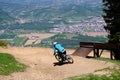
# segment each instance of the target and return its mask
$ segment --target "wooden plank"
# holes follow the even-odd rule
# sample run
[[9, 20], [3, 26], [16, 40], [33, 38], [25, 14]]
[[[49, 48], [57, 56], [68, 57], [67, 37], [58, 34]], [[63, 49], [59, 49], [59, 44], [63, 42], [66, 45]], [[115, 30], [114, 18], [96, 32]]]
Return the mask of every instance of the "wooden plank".
[[81, 47], [77, 49], [73, 54], [74, 55], [82, 57], [87, 57], [89, 53], [94, 49], [92, 48], [87, 48]]
[[94, 46], [94, 43], [92, 42], [80, 42], [80, 47], [91, 48], [95, 47]]
[[110, 50], [115, 49], [119, 49], [119, 45], [118, 44], [106, 43], [94, 43], [94, 48], [97, 49], [103, 49]]

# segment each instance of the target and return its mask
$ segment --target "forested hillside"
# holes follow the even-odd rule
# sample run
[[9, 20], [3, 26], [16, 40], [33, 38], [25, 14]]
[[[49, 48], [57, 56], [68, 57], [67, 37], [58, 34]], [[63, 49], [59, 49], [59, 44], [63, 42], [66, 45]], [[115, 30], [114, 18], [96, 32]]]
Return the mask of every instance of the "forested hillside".
[[12, 24], [13, 22], [14, 24], [15, 19], [16, 18], [14, 18], [8, 14], [8, 13], [4, 11], [0, 8], [0, 30], [6, 29], [8, 25]]

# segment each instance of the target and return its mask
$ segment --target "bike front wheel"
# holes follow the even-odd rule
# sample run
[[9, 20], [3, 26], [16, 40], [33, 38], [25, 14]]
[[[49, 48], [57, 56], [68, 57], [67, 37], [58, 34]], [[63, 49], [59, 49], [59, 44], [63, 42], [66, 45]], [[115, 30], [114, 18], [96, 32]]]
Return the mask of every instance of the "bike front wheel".
[[74, 62], [73, 58], [69, 55], [66, 55], [66, 60], [70, 63], [74, 63]]

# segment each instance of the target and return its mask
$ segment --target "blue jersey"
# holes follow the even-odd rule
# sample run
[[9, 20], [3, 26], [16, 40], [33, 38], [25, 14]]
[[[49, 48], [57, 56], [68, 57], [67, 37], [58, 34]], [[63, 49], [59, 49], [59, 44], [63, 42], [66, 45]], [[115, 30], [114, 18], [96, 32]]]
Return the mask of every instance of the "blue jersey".
[[53, 47], [54, 49], [54, 54], [56, 54], [56, 50], [57, 50], [62, 53], [66, 50], [65, 49], [61, 44], [57, 44]]

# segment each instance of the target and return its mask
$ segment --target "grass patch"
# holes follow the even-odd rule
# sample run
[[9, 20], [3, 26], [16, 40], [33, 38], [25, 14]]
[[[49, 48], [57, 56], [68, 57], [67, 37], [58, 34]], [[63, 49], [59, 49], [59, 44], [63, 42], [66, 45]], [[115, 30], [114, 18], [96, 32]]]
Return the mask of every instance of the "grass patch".
[[120, 67], [119, 69], [115, 68], [113, 69], [115, 70], [110, 70], [113, 72], [109, 75], [101, 75], [101, 76], [90, 73], [92, 74], [90, 74], [79, 76], [71, 77], [67, 79], [64, 80], [120, 80]]
[[21, 37], [16, 37], [13, 39], [14, 45], [15, 46], [20, 46], [24, 45], [24, 44], [28, 39], [29, 38]]
[[3, 47], [7, 47], [7, 43], [4, 41], [0, 40], [0, 46]]
[[77, 76], [75, 77], [71, 77], [65, 80], [110, 80], [112, 79], [108, 79], [110, 78], [104, 75], [100, 76], [92, 74], [88, 74], [88, 75]]
[[25, 70], [27, 66], [23, 64], [18, 62], [13, 56], [7, 53], [0, 53], [0, 75], [9, 75], [11, 73], [19, 71], [24, 71]]
[[110, 72], [110, 74], [108, 75], [100, 75], [102, 76], [93, 74], [92, 73], [84, 75], [77, 76], [68, 78], [69, 79], [63, 79], [66, 80], [120, 80], [120, 60], [113, 60], [106, 58], [95, 58], [95, 59], [104, 61], [109, 62], [116, 64], [116, 66], [109, 68], [111, 67], [103, 69], [99, 70], [98, 70], [95, 72], [100, 71], [106, 71], [106, 70]]

